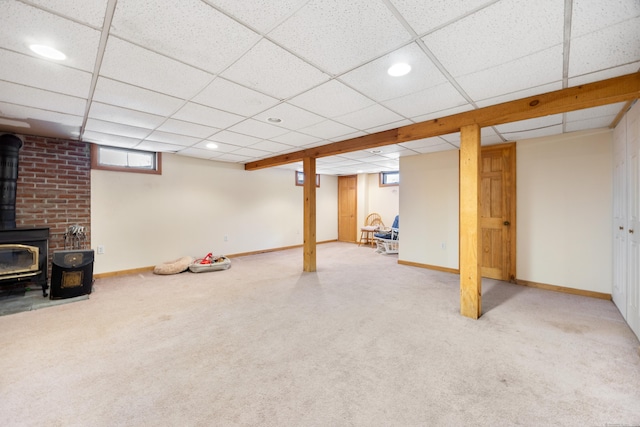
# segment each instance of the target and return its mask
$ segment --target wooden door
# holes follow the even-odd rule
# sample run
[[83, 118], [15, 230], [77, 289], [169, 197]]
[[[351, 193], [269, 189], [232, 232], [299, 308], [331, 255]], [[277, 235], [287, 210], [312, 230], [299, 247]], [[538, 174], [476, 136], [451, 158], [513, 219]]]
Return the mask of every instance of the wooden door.
[[357, 175], [350, 176], [338, 176], [338, 240], [345, 242], [357, 242]]
[[627, 156], [626, 115], [616, 128], [614, 134], [613, 207], [613, 277], [612, 300], [626, 320], [627, 298], [627, 241], [628, 237], [627, 226], [627, 166], [626, 162]]
[[514, 281], [516, 273], [515, 269], [516, 251], [516, 221], [515, 143], [482, 148], [481, 153], [480, 182], [480, 214], [481, 244], [482, 252], [480, 258], [481, 273], [483, 277], [507, 281]]

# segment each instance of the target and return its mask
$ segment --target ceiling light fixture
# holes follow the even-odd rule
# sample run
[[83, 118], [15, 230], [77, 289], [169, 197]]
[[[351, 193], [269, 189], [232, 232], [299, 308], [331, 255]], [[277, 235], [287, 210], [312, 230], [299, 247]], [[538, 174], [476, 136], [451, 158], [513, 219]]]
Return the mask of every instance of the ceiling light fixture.
[[29, 46], [32, 51], [41, 56], [49, 59], [58, 60], [62, 60], [66, 59], [66, 55], [60, 51], [56, 49], [49, 46], [34, 44]]
[[370, 153], [374, 154], [378, 154], [382, 153], [382, 150], [378, 149], [374, 150], [371, 150]]
[[218, 145], [212, 142], [206, 144], [206, 147], [210, 149], [217, 149], [218, 147]]
[[397, 63], [393, 65], [388, 69], [388, 74], [395, 77], [403, 76], [407, 74], [411, 71], [411, 67], [409, 64], [403, 63]]
[[274, 123], [281, 123], [282, 121], [282, 119], [275, 117], [270, 117], [266, 120], [269, 122]]

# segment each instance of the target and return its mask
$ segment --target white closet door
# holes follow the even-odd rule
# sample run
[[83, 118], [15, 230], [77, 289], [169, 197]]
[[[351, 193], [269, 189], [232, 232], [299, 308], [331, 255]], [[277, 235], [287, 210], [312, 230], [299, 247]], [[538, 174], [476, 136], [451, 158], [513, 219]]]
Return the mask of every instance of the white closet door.
[[628, 221], [628, 244], [627, 261], [628, 267], [627, 284], [627, 311], [626, 320], [636, 335], [640, 338], [640, 103], [636, 102], [627, 115], [627, 159], [628, 181], [627, 185]]
[[626, 320], [627, 302], [627, 239], [628, 235], [627, 224], [627, 169], [626, 165], [627, 153], [627, 115], [625, 115], [614, 130], [613, 153], [614, 164], [613, 177], [613, 255], [613, 277], [612, 300]]

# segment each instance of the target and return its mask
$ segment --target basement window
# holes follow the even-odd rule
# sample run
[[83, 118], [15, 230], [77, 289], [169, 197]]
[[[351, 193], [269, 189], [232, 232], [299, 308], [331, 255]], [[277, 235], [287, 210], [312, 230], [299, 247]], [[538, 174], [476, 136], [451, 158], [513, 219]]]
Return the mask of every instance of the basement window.
[[386, 186], [398, 186], [400, 181], [399, 171], [393, 171], [391, 172], [381, 172], [379, 175], [379, 187]]
[[116, 147], [100, 146], [92, 143], [91, 150], [91, 155], [92, 169], [140, 173], [157, 174], [161, 174], [161, 153], [136, 150]]
[[[304, 172], [302, 171], [295, 171], [295, 182], [296, 186], [303, 186], [304, 184]], [[316, 173], [316, 187], [320, 187], [320, 175]]]

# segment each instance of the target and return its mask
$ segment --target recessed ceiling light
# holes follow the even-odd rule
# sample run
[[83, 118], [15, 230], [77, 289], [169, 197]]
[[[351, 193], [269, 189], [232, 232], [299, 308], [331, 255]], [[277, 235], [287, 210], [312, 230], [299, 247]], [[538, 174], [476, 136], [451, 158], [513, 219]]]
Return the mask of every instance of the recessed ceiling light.
[[66, 55], [60, 51], [51, 47], [43, 45], [34, 44], [29, 46], [30, 49], [37, 54], [46, 58], [51, 59], [58, 60], [62, 60], [66, 59]]
[[212, 142], [210, 142], [206, 144], [206, 147], [210, 149], [217, 149], [218, 147], [218, 145]]
[[281, 123], [282, 121], [282, 119], [275, 117], [270, 117], [266, 120], [269, 122], [274, 123]]
[[395, 77], [396, 76], [403, 76], [407, 74], [411, 71], [411, 67], [409, 64], [403, 63], [399, 63], [392, 65], [388, 70], [388, 74]]
[[382, 153], [382, 150], [378, 149], [374, 150], [370, 150], [370, 153], [374, 154], [378, 154]]

